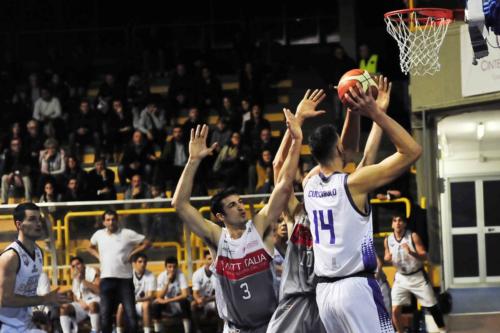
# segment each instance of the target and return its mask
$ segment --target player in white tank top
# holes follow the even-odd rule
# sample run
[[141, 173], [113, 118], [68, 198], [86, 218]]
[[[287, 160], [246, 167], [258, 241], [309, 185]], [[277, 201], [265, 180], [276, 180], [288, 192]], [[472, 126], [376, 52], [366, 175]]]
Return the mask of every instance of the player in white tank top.
[[[265, 294], [251, 288], [254, 284], [251, 280], [258, 275], [262, 278], [261, 282], [266, 290], [274, 284], [274, 276], [270, 267], [272, 258], [269, 254], [273, 247], [271, 236], [264, 244], [263, 237], [285, 208], [291, 193], [300, 155], [302, 136], [300, 125], [294, 115], [288, 110], [283, 110], [292, 136], [291, 147], [283, 168], [284, 176], [275, 186], [268, 203], [253, 218], [251, 222], [247, 220], [245, 207], [239, 195], [232, 189], [223, 190], [211, 199], [212, 212], [218, 222], [224, 224], [224, 229], [211, 221], [205, 219], [197, 209], [190, 204], [190, 200], [195, 174], [203, 158], [212, 153], [217, 145], [207, 147], [208, 126], [204, 125], [192, 130], [189, 145], [190, 156], [179, 181], [172, 202], [182, 221], [186, 223], [194, 233], [201, 237], [208, 246], [215, 260], [214, 266], [220, 288], [216, 288], [217, 303], [225, 303], [225, 306], [219, 306], [220, 316], [226, 319], [224, 332], [265, 332], [269, 320], [277, 303], [276, 294]], [[239, 297], [228, 297], [231, 290], [238, 290]], [[237, 265], [246, 268], [244, 272], [234, 270]], [[251, 303], [250, 312], [245, 310], [246, 303]], [[261, 299], [267, 303], [257, 307]], [[239, 284], [241, 278], [249, 280]]]
[[[324, 125], [317, 128], [309, 138], [312, 155], [319, 164], [321, 174], [304, 182], [304, 203], [310, 220], [315, 254], [315, 272], [318, 276], [318, 284], [316, 290], [319, 313], [327, 332], [348, 332], [365, 333], [393, 332], [391, 321], [384, 304], [380, 288], [372, 273], [376, 265], [371, 233], [371, 220], [367, 194], [392, 181], [405, 171], [417, 160], [421, 153], [421, 148], [406, 130], [387, 115], [370, 94], [368, 96], [359, 85], [357, 90], [352, 89], [344, 96], [351, 111], [369, 117], [385, 132], [398, 151], [381, 162], [358, 169], [348, 176], [339, 173], [343, 168], [345, 156], [334, 125]], [[379, 80], [379, 84], [386, 84], [387, 80]]]
[[44, 332], [33, 327], [31, 319], [31, 307], [38, 305], [61, 304], [69, 301], [65, 295], [54, 291], [42, 296], [37, 296], [36, 292], [43, 263], [43, 257], [42, 252], [35, 242], [43, 235], [39, 209], [34, 203], [24, 203], [17, 206], [14, 210], [14, 220], [18, 234], [17, 240], [9, 245], [0, 256], [0, 293], [3, 306], [0, 310], [1, 333], [38, 332]]
[[432, 286], [423, 268], [423, 263], [427, 257], [427, 253], [420, 237], [415, 233], [407, 229], [407, 223], [404, 217], [395, 215], [392, 220], [392, 227], [394, 232], [384, 240], [385, 253], [384, 260], [391, 263], [395, 266], [397, 271], [395, 277], [391, 294], [393, 323], [398, 332], [403, 332], [403, 327], [401, 321], [401, 309], [403, 305], [408, 305], [411, 301], [411, 294], [415, 295], [421, 306], [428, 308], [441, 332], [445, 332], [445, 326], [442, 314], [438, 306]]

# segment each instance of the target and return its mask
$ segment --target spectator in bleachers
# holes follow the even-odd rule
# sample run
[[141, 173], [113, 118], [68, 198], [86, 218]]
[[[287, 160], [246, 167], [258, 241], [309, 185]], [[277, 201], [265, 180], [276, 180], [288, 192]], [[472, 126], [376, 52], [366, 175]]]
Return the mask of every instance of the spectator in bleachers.
[[221, 184], [221, 187], [227, 188], [228, 187], [236, 187], [239, 192], [243, 192], [244, 187], [246, 183], [245, 170], [247, 170], [247, 166], [248, 154], [241, 141], [241, 134], [235, 131], [231, 136], [230, 142], [224, 146], [222, 148], [217, 157], [213, 166], [213, 171], [216, 178]]
[[63, 107], [68, 104], [67, 103], [70, 96], [70, 89], [71, 89], [68, 83], [62, 80], [60, 75], [57, 73], [52, 73], [49, 84], [48, 85], [54, 96], [58, 98]]
[[255, 101], [262, 101], [262, 75], [255, 67], [251, 62], [246, 62], [243, 67], [240, 71], [239, 78], [239, 95], [248, 97]]
[[1, 180], [1, 198], [3, 205], [8, 202], [9, 189], [11, 185], [17, 188], [24, 188], [24, 196], [26, 201], [31, 201], [32, 191], [32, 185], [30, 177], [29, 178], [30, 168], [29, 157], [23, 148], [21, 140], [18, 138], [10, 140], [10, 147], [5, 151], [3, 172]]
[[256, 184], [254, 189], [256, 193], [271, 193], [274, 185], [273, 176], [273, 167], [272, 165], [273, 155], [269, 149], [265, 149], [261, 151], [259, 159], [257, 160], [255, 169], [256, 171]]
[[63, 184], [66, 184], [70, 178], [76, 178], [79, 184], [82, 191], [86, 191], [87, 185], [87, 175], [81, 166], [79, 161], [75, 155], [69, 155], [66, 160], [66, 166], [65, 170], [63, 174]]
[[45, 150], [42, 150], [39, 155], [40, 175], [38, 186], [38, 193], [42, 192], [42, 188], [41, 188], [47, 179], [51, 179], [57, 184], [62, 180], [64, 172], [66, 167], [65, 158], [65, 153], [63, 149], [60, 149], [57, 140], [50, 138], [44, 142]]
[[97, 157], [100, 153], [100, 149], [101, 143], [98, 128], [98, 121], [95, 114], [90, 108], [90, 103], [86, 100], [81, 100], [79, 106], [79, 110], [72, 115], [70, 122], [69, 144], [72, 152], [82, 160], [85, 145], [92, 146], [94, 150], [94, 153]]
[[379, 58], [378, 54], [372, 53], [368, 45], [366, 44], [361, 44], [358, 49], [359, 51], [359, 68], [367, 71], [372, 75], [376, 75], [374, 74], [380, 73], [379, 62]]
[[[132, 258], [133, 268], [133, 279], [135, 295], [135, 309], [138, 317], [142, 318], [143, 326], [143, 333], [152, 333], [152, 319], [151, 314], [152, 302], [155, 298], [156, 289], [156, 278], [152, 272], [146, 269], [147, 268], [148, 258], [145, 253], [138, 253]], [[117, 321], [117, 326], [116, 333], [124, 333], [123, 325], [124, 323], [123, 316], [123, 308], [120, 304], [116, 315]]]
[[279, 147], [279, 141], [272, 137], [272, 133], [270, 128], [263, 127], [260, 132], [259, 138], [254, 144], [252, 150], [255, 155], [258, 158], [264, 150], [269, 150], [274, 157]]
[[28, 99], [32, 107], [35, 103], [40, 98], [42, 94], [41, 95], [40, 81], [38, 75], [35, 73], [31, 73], [28, 78], [28, 82], [29, 86], [28, 91]]
[[228, 119], [228, 126], [231, 132], [237, 131], [241, 131], [243, 121], [241, 112], [233, 106], [233, 102], [229, 96], [224, 96], [222, 100], [222, 107], [219, 113], [220, 118], [224, 117], [224, 118]]
[[33, 104], [31, 101], [25, 88], [25, 87], [16, 87], [16, 91], [12, 97], [11, 104], [11, 114], [13, 115], [12, 119], [19, 120], [17, 121], [23, 122], [27, 121], [32, 118], [33, 110]]
[[[130, 183], [128, 187], [125, 192], [124, 198], [126, 200], [149, 199], [150, 195], [149, 185], [143, 181], [141, 174], [136, 174], [131, 177]], [[137, 219], [139, 222], [142, 234], [149, 235], [149, 216], [145, 214], [141, 214], [139, 215], [129, 215], [126, 220], [127, 220], [127, 226], [131, 226], [132, 229], [137, 229], [132, 227], [133, 226], [137, 225]], [[125, 205], [127, 209], [130, 209], [138, 206]], [[144, 208], [148, 205], [143, 204], [139, 207]]]
[[184, 139], [183, 129], [179, 124], [173, 127], [171, 138], [164, 146], [161, 156], [160, 168], [157, 178], [166, 182], [167, 188], [171, 190], [175, 189], [178, 180], [183, 170], [188, 158], [188, 145]]
[[188, 73], [184, 64], [182, 63], [178, 63], [170, 81], [168, 95], [169, 100], [172, 105], [175, 105], [178, 100], [180, 95], [184, 97], [180, 98], [185, 100], [186, 104], [191, 104], [195, 102], [194, 89], [195, 84], [192, 78]]
[[201, 71], [201, 77], [198, 84], [197, 89], [198, 96], [200, 107], [203, 113], [202, 119], [206, 119], [210, 112], [210, 111], [219, 109], [222, 96], [222, 86], [220, 81], [212, 72], [209, 68], [205, 66]]
[[66, 186], [66, 190], [63, 193], [61, 197], [61, 201], [63, 202], [82, 201], [86, 199], [84, 193], [78, 180], [76, 177], [72, 177], [67, 180]]
[[189, 292], [187, 281], [183, 273], [179, 270], [177, 257], [167, 257], [165, 261], [165, 270], [157, 277], [157, 289], [156, 298], [153, 303], [153, 316], [154, 332], [162, 332], [162, 327], [161, 320], [163, 311], [169, 317], [181, 317], [185, 333], [190, 333], [190, 305], [188, 300]]
[[9, 149], [12, 140], [15, 139], [22, 141], [23, 137], [22, 130], [21, 126], [19, 122], [13, 122], [12, 124], [8, 124], [10, 125], [9, 132], [3, 137], [0, 148], [0, 152], [3, 152], [5, 149]]
[[137, 74], [134, 74], [130, 76], [127, 87], [127, 102], [131, 107], [135, 107], [139, 108], [145, 104], [150, 92], [149, 93], [149, 88], [145, 81]]
[[[61, 202], [61, 195], [56, 191], [56, 187], [54, 183], [50, 180], [47, 180], [43, 186], [43, 191], [39, 199], [39, 203], [50, 203]], [[53, 218], [57, 218], [58, 216], [56, 207], [48, 207], [47, 209], [49, 213]]]
[[188, 144], [190, 135], [191, 129], [195, 129], [198, 125], [203, 125], [203, 120], [200, 115], [199, 109], [196, 107], [191, 107], [188, 112], [188, 118], [182, 126], [183, 137], [185, 142]]
[[224, 146], [228, 144], [230, 140], [232, 132], [228, 125], [228, 119], [220, 116], [216, 125], [211, 132], [210, 145], [211, 147], [214, 143], [218, 143], [215, 152], [218, 153], [222, 148]]
[[[176, 214], [151, 214], [149, 216], [151, 225], [149, 231], [150, 238], [160, 241], [180, 241], [179, 237], [181, 233], [180, 229], [183, 227], [178, 220]], [[154, 184], [150, 186], [150, 198], [161, 200], [167, 198], [165, 191], [164, 186], [159, 184]], [[164, 203], [160, 202], [147, 204], [149, 208], [164, 208]]]
[[117, 211], [107, 210], [103, 215], [103, 222], [104, 228], [97, 231], [91, 236], [88, 252], [99, 260], [101, 269], [100, 294], [100, 316], [102, 333], [112, 333], [112, 317], [117, 308], [118, 304], [122, 304], [124, 308], [126, 325], [129, 332], [138, 332], [137, 320], [135, 310], [135, 301], [133, 279], [133, 271], [131, 265], [131, 258], [137, 253], [145, 251], [152, 244], [144, 236], [139, 234], [132, 230], [120, 226]]
[[261, 131], [264, 127], [265, 128], [271, 129], [271, 126], [268, 120], [263, 117], [263, 113], [260, 105], [254, 104], [251, 110], [251, 118], [244, 122], [243, 135], [243, 141], [247, 146], [252, 146], [259, 140]]
[[116, 162], [120, 160], [119, 156], [125, 146], [129, 141], [133, 132], [133, 122], [132, 115], [128, 109], [124, 108], [122, 100], [114, 98], [112, 104], [112, 111], [108, 114], [106, 119], [107, 125], [106, 137], [104, 138], [106, 149], [106, 153], [113, 154], [114, 160]]
[[141, 131], [151, 143], [153, 143], [157, 145], [161, 148], [165, 139], [167, 120], [165, 114], [165, 109], [159, 108], [157, 104], [153, 102], [151, 102], [141, 111], [140, 115], [137, 129]]
[[28, 121], [26, 126], [27, 130], [23, 140], [24, 146], [27, 152], [30, 157], [30, 165], [32, 173], [38, 171], [39, 167], [39, 155], [43, 148], [46, 138], [44, 134], [39, 130], [39, 125], [37, 121], [33, 119]]
[[251, 119], [251, 109], [250, 100], [246, 97], [245, 97], [240, 100], [240, 114], [242, 118], [241, 124], [241, 128], [237, 130], [243, 133], [244, 127], [245, 122]]
[[97, 157], [94, 163], [94, 168], [88, 172], [87, 177], [87, 188], [88, 198], [91, 200], [116, 200], [115, 177], [114, 172], [110, 169], [106, 167], [105, 159], [101, 157]]
[[62, 111], [59, 99], [53, 96], [48, 88], [45, 87], [41, 89], [41, 97], [35, 102], [33, 112], [33, 118], [43, 124], [43, 132], [49, 137], [57, 138], [63, 134], [62, 117]]
[[114, 75], [110, 73], [106, 73], [104, 77], [104, 81], [100, 85], [98, 89], [97, 100], [103, 100], [110, 104], [113, 98], [122, 98], [124, 95], [122, 88], [119, 84], [116, 83], [116, 80]]
[[90, 317], [91, 326], [92, 332], [99, 332], [100, 326], [99, 320], [100, 296], [99, 298], [100, 288], [100, 271], [96, 268], [86, 266], [82, 258], [73, 256], [70, 260], [71, 270], [73, 303], [62, 305], [60, 309], [60, 321], [62, 333], [67, 333], [78, 332], [78, 323]]
[[142, 133], [137, 130], [133, 133], [131, 142], [125, 147], [118, 169], [119, 176], [121, 185], [125, 185], [127, 179], [130, 179], [132, 175], [137, 174], [143, 175], [145, 179], [149, 179], [152, 171], [152, 164], [156, 162], [157, 158], [151, 145], [144, 139]]
[[192, 316], [195, 333], [201, 333], [201, 321], [210, 321], [214, 318], [218, 318], [217, 313], [217, 309], [215, 303], [215, 276], [211, 270], [210, 267], [213, 261], [212, 256], [209, 251], [204, 251], [204, 262], [202, 267], [201, 267], [193, 273], [192, 281], [193, 299], [191, 303]]

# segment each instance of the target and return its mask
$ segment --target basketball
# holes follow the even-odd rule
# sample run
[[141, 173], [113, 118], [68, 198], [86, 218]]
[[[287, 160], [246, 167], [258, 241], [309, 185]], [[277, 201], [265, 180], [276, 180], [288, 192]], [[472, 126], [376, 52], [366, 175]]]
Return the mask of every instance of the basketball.
[[356, 84], [359, 82], [363, 88], [366, 93], [370, 87], [371, 94], [376, 100], [378, 93], [377, 84], [375, 81], [366, 70], [358, 69], [352, 69], [345, 73], [340, 79], [337, 87], [338, 95], [343, 104], [347, 104], [344, 95], [349, 92], [350, 87], [356, 87]]

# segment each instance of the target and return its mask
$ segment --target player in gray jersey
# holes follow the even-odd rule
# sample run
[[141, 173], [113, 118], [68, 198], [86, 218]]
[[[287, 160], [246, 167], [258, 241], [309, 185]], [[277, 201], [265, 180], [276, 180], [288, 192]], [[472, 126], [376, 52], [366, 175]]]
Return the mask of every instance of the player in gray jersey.
[[190, 156], [176, 189], [172, 203], [182, 220], [199, 236], [206, 242], [215, 260], [212, 268], [216, 278], [216, 298], [219, 315], [225, 322], [224, 332], [256, 333], [265, 332], [269, 321], [277, 305], [277, 299], [274, 287], [274, 274], [272, 262], [273, 245], [271, 236], [263, 242], [263, 236], [278, 218], [288, 202], [297, 168], [302, 140], [302, 131], [295, 116], [288, 110], [284, 110], [288, 128], [290, 129], [292, 141], [289, 153], [283, 167], [283, 176], [276, 185], [266, 206], [255, 215], [252, 220], [248, 221], [243, 201], [235, 191], [226, 190], [214, 196], [211, 201], [212, 212], [219, 222], [224, 224], [224, 229], [209, 220], [205, 220], [199, 211], [191, 205], [189, 201], [193, 185], [194, 176], [203, 158], [212, 153], [216, 146], [207, 147], [208, 127], [205, 125], [192, 130], [189, 146]]
[[65, 293], [59, 293], [57, 289], [43, 296], [37, 296], [36, 291], [43, 264], [43, 257], [42, 252], [35, 242], [43, 236], [39, 207], [32, 203], [22, 203], [15, 208], [13, 213], [14, 221], [18, 234], [16, 241], [10, 244], [0, 256], [0, 311], [1, 333], [26, 333], [45, 332], [34, 328], [31, 315], [32, 307], [38, 305], [60, 305], [70, 302]]
[[[280, 291], [280, 302], [268, 328], [268, 333], [293, 331], [294, 332], [326, 332], [319, 317], [316, 301], [314, 278], [314, 259], [310, 221], [302, 205], [292, 193], [285, 214], [286, 219], [292, 221], [293, 225], [286, 251]], [[358, 150], [359, 125], [359, 117], [348, 111], [341, 137], [347, 156], [346, 161], [352, 160], [352, 154]], [[311, 95], [309, 90], [297, 108], [297, 117], [301, 122], [324, 112], [315, 110], [317, 106], [323, 99], [323, 91], [314, 91]], [[382, 130], [378, 125], [374, 124], [368, 138], [363, 158], [359, 164], [358, 168], [374, 163], [382, 135]], [[382, 75], [379, 79], [379, 93], [377, 103], [383, 111], [387, 111], [391, 86]], [[275, 175], [278, 175], [284, 158], [287, 154], [287, 132], [273, 163]], [[318, 172], [316, 167], [309, 176]]]

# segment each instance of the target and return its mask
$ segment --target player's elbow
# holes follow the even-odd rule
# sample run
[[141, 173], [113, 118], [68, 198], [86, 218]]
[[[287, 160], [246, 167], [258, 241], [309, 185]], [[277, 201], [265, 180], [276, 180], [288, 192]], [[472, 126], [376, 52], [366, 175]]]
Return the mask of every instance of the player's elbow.
[[421, 145], [417, 143], [416, 142], [412, 148], [411, 153], [411, 154], [413, 158], [413, 162], [414, 162], [420, 158], [423, 152], [423, 149]]

